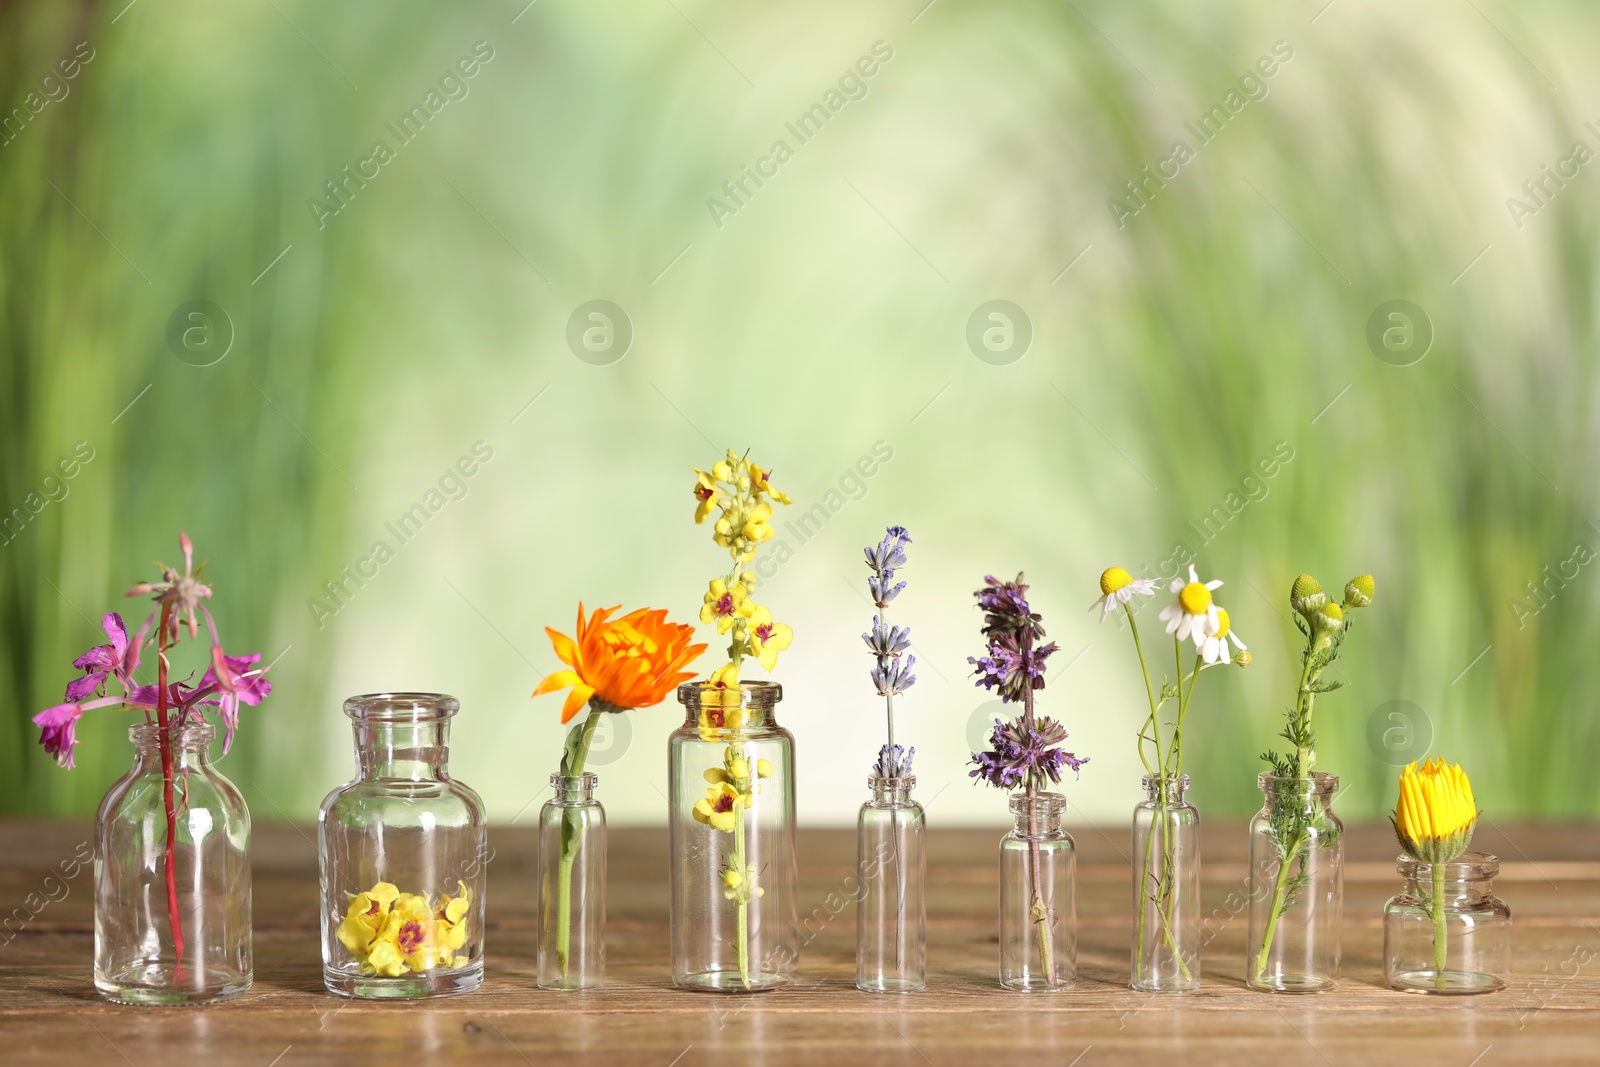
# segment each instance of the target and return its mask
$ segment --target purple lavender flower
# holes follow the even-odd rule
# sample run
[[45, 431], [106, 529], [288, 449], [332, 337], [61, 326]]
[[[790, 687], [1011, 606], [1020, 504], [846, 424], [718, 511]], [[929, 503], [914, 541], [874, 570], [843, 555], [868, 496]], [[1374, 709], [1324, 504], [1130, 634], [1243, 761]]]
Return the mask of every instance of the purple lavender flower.
[[915, 747], [905, 748], [898, 745], [891, 746], [886, 745], [881, 747], [878, 760], [874, 767], [874, 773], [884, 778], [902, 778], [911, 776]]
[[1031, 727], [1020, 720], [1009, 722], [998, 719], [992, 733], [990, 750], [974, 754], [970, 762], [977, 766], [968, 775], [1003, 789], [1013, 789], [1026, 783], [1030, 777], [1039, 785], [1047, 778], [1053, 783], [1059, 783], [1064, 769], [1069, 768], [1075, 773], [1088, 761], [1058, 747], [1068, 736], [1062, 725], [1047, 717], [1041, 717]]
[[[909, 627], [891, 626], [883, 611], [905, 587], [905, 581], [895, 582], [895, 571], [907, 563], [905, 546], [913, 542], [905, 528], [891, 525], [878, 545], [864, 548], [865, 560], [871, 572], [868, 579], [869, 592], [880, 613], [874, 616], [871, 630], [861, 636], [876, 663], [869, 673], [878, 694], [884, 697], [888, 730], [888, 744], [882, 749], [873, 773], [886, 774], [899, 766], [899, 747], [894, 744], [893, 717], [893, 698], [907, 691], [915, 684], [916, 678], [911, 672], [917, 659], [907, 651], [911, 647]], [[910, 755], [908, 750], [904, 763], [905, 773], [909, 773]]]

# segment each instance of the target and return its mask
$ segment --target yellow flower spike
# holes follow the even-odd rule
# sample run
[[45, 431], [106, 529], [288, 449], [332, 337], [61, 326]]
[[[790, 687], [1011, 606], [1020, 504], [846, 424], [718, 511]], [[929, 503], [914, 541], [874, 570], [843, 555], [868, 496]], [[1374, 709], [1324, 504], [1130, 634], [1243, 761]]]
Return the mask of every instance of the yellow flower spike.
[[767, 778], [772, 776], [772, 767], [770, 761], [766, 759], [758, 759], [756, 765], [758, 778]]
[[1402, 847], [1413, 859], [1432, 864], [1447, 863], [1459, 857], [1469, 846], [1478, 816], [1468, 777], [1460, 766], [1446, 764], [1440, 756], [1420, 764], [1413, 762], [1403, 770], [1399, 779], [1398, 803], [1391, 818]]
[[[734, 476], [732, 468], [728, 462], [722, 461], [718, 461], [712, 468], [712, 476], [717, 480], [723, 482], [732, 482]], [[733, 457], [731, 449], [728, 456]]]
[[728, 762], [727, 776], [733, 780], [749, 779], [749, 766], [747, 760], [740, 758], [736, 758]]

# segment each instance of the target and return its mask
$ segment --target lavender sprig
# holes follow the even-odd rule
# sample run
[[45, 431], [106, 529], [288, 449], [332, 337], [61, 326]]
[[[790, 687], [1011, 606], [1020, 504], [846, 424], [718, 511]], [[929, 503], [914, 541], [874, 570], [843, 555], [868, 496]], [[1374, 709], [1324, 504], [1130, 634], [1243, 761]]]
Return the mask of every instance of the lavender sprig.
[[910, 647], [910, 631], [908, 627], [890, 625], [884, 609], [905, 589], [905, 581], [895, 582], [896, 570], [907, 563], [905, 546], [913, 542], [905, 528], [891, 525], [879, 544], [863, 549], [869, 570], [868, 587], [878, 612], [874, 617], [872, 629], [861, 638], [876, 661], [870, 675], [876, 690], [885, 700], [888, 741], [881, 749], [872, 773], [890, 777], [909, 776], [913, 749], [902, 750], [894, 741], [893, 718], [893, 698], [910, 690], [917, 678], [911, 673], [917, 658], [907, 651]]

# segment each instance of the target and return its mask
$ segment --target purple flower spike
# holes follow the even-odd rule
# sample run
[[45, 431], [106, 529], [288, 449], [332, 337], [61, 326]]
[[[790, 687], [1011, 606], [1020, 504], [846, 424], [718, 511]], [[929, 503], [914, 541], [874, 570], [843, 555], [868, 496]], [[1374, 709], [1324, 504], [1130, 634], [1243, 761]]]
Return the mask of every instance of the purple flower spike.
[[977, 767], [968, 774], [1003, 789], [1011, 789], [1023, 784], [1030, 775], [1040, 783], [1047, 777], [1053, 783], [1059, 783], [1064, 769], [1070, 768], [1076, 774], [1088, 761], [1058, 747], [1068, 737], [1065, 729], [1049, 717], [1041, 717], [1031, 728], [1019, 720], [1008, 723], [998, 719], [992, 733], [990, 750], [974, 754], [970, 762]]

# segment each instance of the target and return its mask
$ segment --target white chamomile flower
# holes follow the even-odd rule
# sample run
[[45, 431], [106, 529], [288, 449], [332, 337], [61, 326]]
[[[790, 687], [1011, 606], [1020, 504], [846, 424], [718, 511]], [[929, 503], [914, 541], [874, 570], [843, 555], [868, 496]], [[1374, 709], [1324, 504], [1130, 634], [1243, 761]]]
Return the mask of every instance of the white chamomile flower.
[[1224, 584], [1220, 579], [1201, 584], [1195, 567], [1191, 564], [1187, 583], [1181, 578], [1174, 578], [1169, 586], [1169, 591], [1178, 595], [1176, 601], [1162, 610], [1158, 618], [1166, 623], [1166, 633], [1175, 635], [1178, 640], [1192, 639], [1198, 649], [1206, 637], [1216, 633], [1219, 625], [1218, 610], [1210, 592]]
[[1199, 644], [1199, 652], [1202, 659], [1206, 664], [1215, 664], [1229, 661], [1233, 658], [1228, 649], [1230, 639], [1239, 651], [1247, 651], [1247, 646], [1231, 631], [1229, 616], [1226, 609], [1217, 608], [1218, 627], [1214, 632], [1204, 637]]
[[1149, 596], [1154, 595], [1158, 582], [1154, 579], [1134, 579], [1128, 571], [1120, 567], [1112, 567], [1104, 571], [1100, 579], [1100, 588], [1103, 595], [1090, 605], [1091, 612], [1096, 606], [1101, 608], [1100, 621], [1104, 621], [1109, 612], [1128, 603], [1137, 595]]

